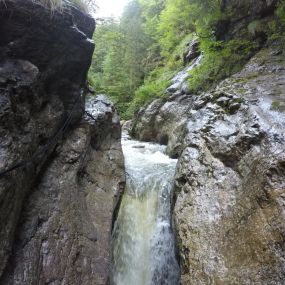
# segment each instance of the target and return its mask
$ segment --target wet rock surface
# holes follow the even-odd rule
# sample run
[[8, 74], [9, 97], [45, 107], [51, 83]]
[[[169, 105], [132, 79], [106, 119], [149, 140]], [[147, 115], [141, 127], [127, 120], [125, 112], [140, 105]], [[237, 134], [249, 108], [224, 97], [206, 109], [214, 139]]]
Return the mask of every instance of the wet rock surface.
[[135, 116], [130, 130], [130, 134], [139, 140], [146, 141], [154, 141], [167, 146], [168, 153], [173, 157], [177, 157], [181, 143], [179, 142], [181, 134], [183, 131], [188, 115], [187, 115], [192, 106], [194, 96], [189, 96], [189, 93], [187, 85], [187, 80], [189, 77], [189, 72], [200, 63], [202, 56], [197, 53], [197, 57], [193, 60], [192, 64], [186, 67], [182, 70], [171, 80], [172, 84], [167, 88], [166, 92], [169, 96], [166, 98], [160, 98], [155, 100], [145, 107], [142, 107]]
[[24, 203], [14, 245], [12, 254], [3, 276], [0, 280], [2, 284], [106, 284], [109, 277], [109, 269], [111, 265], [110, 235], [114, 205], [123, 190], [124, 182], [124, 170], [120, 139], [121, 132], [119, 120], [113, 107], [105, 98], [100, 97], [87, 102], [87, 109], [89, 116], [74, 128], [58, 146], [33, 187]]
[[182, 284], [225, 284], [246, 284], [279, 285], [284, 284], [285, 276], [284, 257], [284, 232], [285, 228], [284, 205], [285, 181], [285, 115], [282, 110], [273, 107], [282, 105], [285, 99], [285, 62], [275, 46], [261, 50], [244, 68], [241, 72], [223, 81], [214, 89], [198, 96], [190, 95], [169, 96], [168, 99], [156, 101], [140, 111], [134, 123], [133, 132], [139, 139], [161, 142], [161, 138], [168, 138], [165, 142], [171, 155], [180, 157], [176, 172], [176, 187], [173, 208], [173, 215], [179, 249]]
[[63, 11], [50, 11], [35, 1], [5, 0], [0, 3], [0, 171], [5, 170], [19, 163], [20, 167], [0, 177], [0, 284], [106, 284], [110, 262], [109, 235], [112, 224], [113, 208], [119, 198], [124, 180], [122, 155], [120, 143], [120, 127], [119, 120], [111, 103], [101, 96], [88, 103], [89, 115], [82, 119], [84, 112], [84, 94], [86, 75], [91, 62], [94, 44], [91, 40], [95, 24], [93, 19], [72, 7], [68, 7]]
[[[266, 42], [266, 36], [265, 32], [268, 21], [272, 20], [274, 13], [278, 0], [222, 0], [221, 3], [221, 9], [223, 12], [230, 11], [235, 11], [228, 17], [223, 19], [217, 23], [215, 31], [215, 35], [218, 40], [227, 40], [235, 38], [243, 39], [247, 38], [252, 40], [257, 44], [261, 46]], [[260, 28], [254, 31], [250, 31], [251, 25], [255, 25]]]
[[196, 39], [195, 39], [187, 44], [187, 49], [183, 54], [183, 61], [184, 65], [185, 65], [189, 64], [192, 60], [196, 58], [201, 54], [200, 49], [200, 44], [198, 40]]
[[[0, 199], [1, 203], [0, 214], [0, 232], [1, 236], [0, 257], [0, 276], [2, 274], [11, 251], [16, 229], [24, 199], [31, 188], [47, 157], [54, 149], [56, 142], [49, 139], [55, 136], [69, 113], [73, 124], [82, 118], [83, 110], [83, 97], [79, 97], [82, 92], [94, 45], [90, 40], [94, 29], [94, 20], [76, 10], [72, 10], [65, 14], [55, 12], [52, 16], [50, 11], [32, 1], [25, 1], [7, 0], [0, 3], [0, 99], [0, 170], [5, 170], [20, 162], [25, 162], [23, 166], [1, 178], [0, 183]], [[80, 29], [81, 25], [75, 26], [85, 19], [86, 24]], [[76, 38], [78, 39], [78, 46], [73, 43]]]

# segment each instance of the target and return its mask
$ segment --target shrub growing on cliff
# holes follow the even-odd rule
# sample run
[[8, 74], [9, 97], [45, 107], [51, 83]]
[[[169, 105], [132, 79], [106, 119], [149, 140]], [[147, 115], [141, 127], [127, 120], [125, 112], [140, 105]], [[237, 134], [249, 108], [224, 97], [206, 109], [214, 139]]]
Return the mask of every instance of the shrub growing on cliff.
[[164, 79], [160, 77], [156, 81], [148, 80], [136, 90], [133, 100], [130, 103], [127, 109], [124, 114], [125, 119], [131, 119], [133, 115], [133, 113], [145, 104], [151, 102], [153, 99], [165, 96], [165, 89], [170, 85], [170, 81], [166, 79]]
[[268, 31], [267, 31], [269, 38], [271, 41], [275, 41], [277, 40], [281, 42], [283, 49], [283, 53], [285, 50], [285, 0], [281, 0], [277, 6], [277, 8], [275, 11], [275, 19], [268, 23]]
[[[209, 27], [214, 26], [216, 21], [227, 17], [228, 15], [226, 14], [218, 16], [219, 13], [213, 11], [207, 17], [212, 20], [208, 21], [209, 25], [203, 24], [197, 24], [197, 30], [200, 35], [201, 48], [204, 56], [201, 64], [191, 71], [191, 77], [189, 80], [189, 88], [191, 92], [195, 93], [199, 91], [203, 91], [208, 89], [223, 79], [239, 71], [248, 60], [258, 49], [258, 43], [245, 39], [231, 40], [227, 42], [216, 41], [214, 37], [211, 36], [211, 30]], [[248, 31], [250, 35], [266, 32], [269, 40], [273, 41], [277, 40], [281, 42], [283, 46], [283, 50], [285, 50], [285, 0], [280, 0], [275, 11], [275, 17], [271, 22], [267, 23], [268, 27], [258, 20], [251, 22], [248, 26]], [[206, 37], [201, 36], [201, 34], [206, 34]], [[213, 13], [217, 15], [213, 18]]]
[[204, 56], [200, 65], [193, 69], [190, 73], [191, 76], [189, 80], [189, 88], [191, 92], [195, 93], [206, 90], [210, 88], [215, 84], [216, 84], [223, 79], [230, 76], [235, 73], [241, 70], [241, 69], [256, 49], [255, 44], [246, 40], [232, 40], [228, 42], [212, 41], [208, 41], [204, 40], [201, 44], [201, 48], [204, 54]]
[[73, 5], [78, 8], [82, 11], [86, 13], [88, 13], [88, 11], [92, 10], [95, 8], [95, 4], [94, 1], [90, 0], [33, 0], [33, 1], [42, 3], [43, 5], [47, 7], [52, 11], [59, 10], [63, 10], [66, 4], [71, 3], [69, 4]]

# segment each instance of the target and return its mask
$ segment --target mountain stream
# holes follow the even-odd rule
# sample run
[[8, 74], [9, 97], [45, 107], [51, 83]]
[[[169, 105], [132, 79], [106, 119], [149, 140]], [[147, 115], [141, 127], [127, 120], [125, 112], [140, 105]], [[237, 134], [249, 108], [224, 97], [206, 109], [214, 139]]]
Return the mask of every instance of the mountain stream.
[[180, 275], [178, 263], [175, 256], [175, 244], [171, 226], [171, 201], [175, 171], [177, 160], [169, 158], [165, 153], [165, 146], [131, 140], [124, 134], [122, 141], [127, 177], [127, 184], [125, 193], [122, 199], [119, 213], [113, 231], [113, 254], [114, 264], [113, 281], [115, 285], [178, 285]]

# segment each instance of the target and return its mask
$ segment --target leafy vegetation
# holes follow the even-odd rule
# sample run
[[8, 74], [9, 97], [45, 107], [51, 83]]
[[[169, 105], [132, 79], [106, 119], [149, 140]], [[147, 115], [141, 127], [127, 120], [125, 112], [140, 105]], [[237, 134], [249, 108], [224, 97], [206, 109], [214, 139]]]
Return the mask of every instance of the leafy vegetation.
[[114, 19], [109, 19], [103, 22], [99, 25], [95, 34], [95, 41], [97, 45], [97, 52], [95, 52], [92, 65], [90, 70], [89, 77], [94, 86], [97, 93], [107, 93], [115, 103], [121, 114], [126, 113], [129, 103], [133, 97], [137, 88], [142, 84], [146, 75], [152, 68], [149, 63], [148, 52], [146, 47], [150, 45], [150, 39], [144, 31], [142, 26], [141, 7], [137, 1], [131, 1], [127, 6], [123, 14], [122, 18], [119, 22]]
[[285, 24], [285, 0], [280, 0], [276, 13], [275, 19], [269, 23], [256, 20], [249, 24], [246, 31], [249, 37], [240, 37], [243, 39], [219, 39], [216, 33], [218, 25], [231, 19], [233, 11], [228, 11], [224, 6], [225, 0], [131, 0], [127, 6], [120, 20], [110, 19], [105, 20], [98, 25], [95, 35], [96, 49], [89, 75], [89, 81], [95, 88], [96, 93], [107, 93], [115, 103], [122, 118], [130, 118], [136, 109], [155, 98], [165, 96], [165, 91], [175, 73], [184, 67], [183, 56], [187, 44], [194, 38], [199, 40], [203, 58], [200, 65], [194, 68], [191, 72], [189, 82], [189, 88], [191, 92], [196, 93], [210, 88], [223, 79], [240, 70], [249, 57], [257, 50], [258, 45], [250, 39], [265, 31], [268, 38], [275, 39], [284, 38]]
[[191, 92], [195, 93], [206, 90], [210, 88], [215, 84], [225, 78], [230, 76], [234, 73], [240, 71], [243, 66], [247, 61], [252, 54], [257, 48], [255, 44], [247, 40], [231, 40], [226, 43], [217, 41], [213, 42], [209, 42], [205, 41], [202, 42], [202, 48], [204, 52], [204, 56], [203, 60], [201, 64], [191, 71], [191, 76], [189, 80], [189, 88]]
[[89, 75], [89, 79], [97, 93], [107, 93], [115, 103], [122, 117], [127, 118], [131, 116], [133, 111], [143, 104], [156, 97], [160, 97], [164, 95], [164, 90], [169, 84], [171, 78], [175, 72], [183, 67], [183, 62], [181, 54], [185, 48], [186, 44], [192, 37], [192, 30], [193, 23], [188, 25], [189, 19], [188, 14], [190, 7], [187, 0], [133, 0], [127, 5], [120, 21], [109, 19], [102, 22], [97, 28], [94, 39], [97, 45]]
[[280, 0], [279, 3], [275, 12], [276, 17], [272, 21], [268, 23], [268, 28], [267, 32], [270, 40], [272, 41], [276, 41], [277, 40], [281, 42], [283, 48], [283, 52], [285, 52], [285, 0]]

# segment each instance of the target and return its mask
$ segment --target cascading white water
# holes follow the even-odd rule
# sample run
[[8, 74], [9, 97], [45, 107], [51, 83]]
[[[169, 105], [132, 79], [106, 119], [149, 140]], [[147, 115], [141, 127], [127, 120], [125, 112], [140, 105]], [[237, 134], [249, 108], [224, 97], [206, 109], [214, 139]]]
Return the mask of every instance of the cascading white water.
[[169, 285], [174, 285], [179, 284], [179, 267], [175, 255], [175, 246], [174, 239], [171, 228], [171, 215], [170, 202], [172, 193], [175, 169], [177, 161], [168, 157], [164, 153], [166, 147], [155, 144], [137, 142], [123, 137], [122, 145], [125, 158], [125, 163], [127, 175], [127, 184], [125, 193], [122, 199], [120, 210], [113, 231], [113, 252], [114, 264], [113, 281], [115, 285], [158, 285], [162, 284]]

